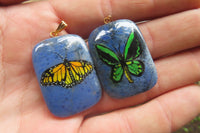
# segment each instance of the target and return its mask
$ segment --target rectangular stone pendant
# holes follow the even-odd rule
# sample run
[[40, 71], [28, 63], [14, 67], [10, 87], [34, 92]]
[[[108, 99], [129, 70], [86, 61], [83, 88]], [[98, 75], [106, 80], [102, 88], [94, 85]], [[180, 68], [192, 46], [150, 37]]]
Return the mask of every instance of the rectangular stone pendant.
[[157, 80], [157, 74], [156, 69], [149, 51], [140, 31], [136, 25], [132, 21], [128, 20], [116, 20], [118, 21], [111, 22], [95, 29], [90, 35], [89, 40], [88, 38], [89, 44], [90, 52], [94, 62], [98, 76], [102, 86], [107, 93], [112, 97], [117, 98], [123, 98], [132, 96], [146, 91], [152, 88], [156, 84]]
[[76, 35], [72, 35], [68, 34], [70, 35], [66, 35], [48, 39], [43, 41], [36, 45], [33, 51], [32, 56], [33, 63], [36, 74], [46, 103], [50, 111], [56, 116], [61, 117], [65, 117], [70, 116], [85, 110], [96, 104], [100, 100], [101, 96], [101, 89], [94, 67], [93, 63], [85, 43], [83, 39]]

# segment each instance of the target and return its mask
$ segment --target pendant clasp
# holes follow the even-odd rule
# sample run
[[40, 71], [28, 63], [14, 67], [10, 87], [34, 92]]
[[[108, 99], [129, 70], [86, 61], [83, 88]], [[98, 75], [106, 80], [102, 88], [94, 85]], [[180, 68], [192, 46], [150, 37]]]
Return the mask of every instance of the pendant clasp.
[[61, 22], [56, 30], [57, 31], [54, 31], [50, 32], [50, 36], [53, 37], [54, 37], [58, 36], [58, 32], [59, 33], [67, 27], [67, 25], [65, 21], [61, 21]]
[[104, 23], [107, 24], [111, 22], [112, 22], [112, 17], [113, 16], [109, 15], [108, 16], [104, 18]]

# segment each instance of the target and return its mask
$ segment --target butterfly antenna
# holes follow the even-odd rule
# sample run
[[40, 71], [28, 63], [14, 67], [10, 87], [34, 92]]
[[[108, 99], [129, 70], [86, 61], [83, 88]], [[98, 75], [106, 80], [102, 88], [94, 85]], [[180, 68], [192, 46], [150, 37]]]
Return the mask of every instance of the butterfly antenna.
[[112, 45], [113, 49], [114, 48], [118, 55], [121, 55], [120, 50], [116, 48], [116, 47]]
[[65, 59], [67, 59], [67, 50], [65, 46]]
[[55, 48], [53, 46], [53, 48], [52, 52], [58, 56], [64, 61], [64, 58], [58, 53], [57, 53]]
[[120, 47], [121, 47], [121, 43], [120, 42], [118, 48], [120, 55], [121, 56], [119, 57], [124, 58], [123, 56], [125, 56], [123, 54], [125, 53], [121, 52]]
[[58, 56], [64, 61], [64, 58], [58, 53], [54, 51], [52, 52], [54, 53]]
[[119, 43], [118, 48], [119, 53], [121, 53], [122, 54], [120, 50], [121, 44], [122, 43]]
[[81, 58], [81, 56], [80, 51], [79, 49], [77, 53], [79, 58], [80, 60]]

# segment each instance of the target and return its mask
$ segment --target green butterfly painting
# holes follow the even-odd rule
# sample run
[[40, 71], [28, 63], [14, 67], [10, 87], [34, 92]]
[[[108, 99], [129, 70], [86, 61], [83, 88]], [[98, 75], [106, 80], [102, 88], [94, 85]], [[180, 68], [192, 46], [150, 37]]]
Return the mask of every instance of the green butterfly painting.
[[129, 37], [126, 43], [123, 54], [119, 52], [117, 54], [109, 48], [103, 44], [99, 44], [95, 45], [99, 58], [106, 64], [111, 67], [112, 67], [111, 74], [111, 80], [116, 83], [117, 83], [121, 81], [124, 73], [130, 83], [132, 83], [134, 82], [132, 78], [131, 79], [131, 75], [137, 76], [141, 76], [143, 74], [144, 70], [144, 65], [142, 61], [136, 59], [141, 55], [142, 51], [141, 45], [138, 39], [138, 35], [137, 34], [132, 32]]

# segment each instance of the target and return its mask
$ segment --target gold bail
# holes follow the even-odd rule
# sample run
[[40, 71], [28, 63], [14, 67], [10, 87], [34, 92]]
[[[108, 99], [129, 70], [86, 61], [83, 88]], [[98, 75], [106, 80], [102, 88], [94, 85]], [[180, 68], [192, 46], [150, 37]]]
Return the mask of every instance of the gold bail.
[[58, 36], [58, 32], [59, 33], [67, 27], [67, 25], [65, 21], [61, 21], [61, 22], [56, 30], [57, 31], [50, 32], [50, 36], [53, 37]]
[[107, 24], [111, 22], [112, 22], [112, 17], [113, 16], [109, 15], [108, 16], [104, 18], [104, 23]]

